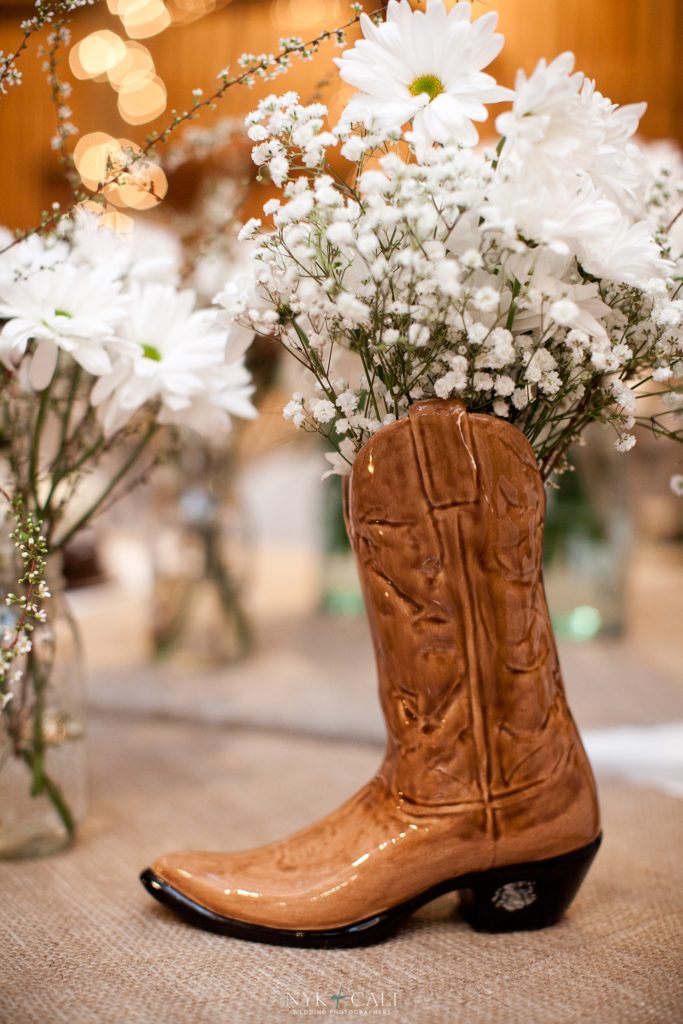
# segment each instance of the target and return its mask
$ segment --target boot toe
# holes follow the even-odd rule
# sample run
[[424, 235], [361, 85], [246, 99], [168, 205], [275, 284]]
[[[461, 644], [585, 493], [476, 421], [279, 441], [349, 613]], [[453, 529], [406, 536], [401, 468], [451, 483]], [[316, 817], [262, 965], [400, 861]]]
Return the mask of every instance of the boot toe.
[[150, 870], [159, 878], [171, 886], [181, 891], [210, 881], [224, 871], [224, 864], [217, 855], [193, 852], [185, 853], [167, 853], [154, 861]]

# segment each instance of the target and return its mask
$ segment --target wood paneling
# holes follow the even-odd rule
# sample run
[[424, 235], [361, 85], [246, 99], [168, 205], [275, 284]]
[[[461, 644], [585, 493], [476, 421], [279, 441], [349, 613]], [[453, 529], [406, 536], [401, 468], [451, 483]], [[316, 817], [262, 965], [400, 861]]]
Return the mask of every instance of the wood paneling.
[[[512, 84], [517, 66], [530, 71], [538, 58], [573, 48], [577, 55], [577, 66], [596, 79], [600, 90], [622, 104], [647, 98], [650, 107], [642, 128], [651, 137], [670, 136], [683, 141], [683, 67], [678, 50], [683, 34], [683, 0], [537, 0], [482, 0], [474, 5], [478, 11], [498, 9], [508, 44], [493, 70], [504, 84]], [[0, 99], [0, 136], [4, 155], [0, 163], [0, 223], [16, 226], [30, 225], [53, 199], [66, 197], [49, 141], [53, 131], [53, 115], [35, 47], [20, 58], [25, 84]], [[209, 92], [214, 86], [216, 72], [246, 50], [259, 51], [275, 49], [283, 28], [271, 22], [271, 0], [234, 0], [225, 7], [190, 25], [173, 29], [146, 41], [169, 91], [169, 107], [185, 108], [191, 89], [198, 86]], [[149, 130], [166, 124], [167, 115], [148, 127], [132, 129], [118, 118], [114, 94], [107, 84], [75, 81], [72, 101], [74, 120], [82, 132], [102, 130], [141, 142]], [[274, 89], [296, 88], [308, 97], [327, 70], [321, 63], [299, 65], [294, 73], [273, 83], [259, 84], [254, 91], [241, 88], [232, 89], [217, 113], [246, 113], [257, 96]], [[119, 28], [103, 3], [78, 13], [71, 28], [74, 42], [98, 27]], [[3, 4], [0, 13], [0, 49], [9, 50], [16, 46], [21, 9], [15, 4]], [[329, 3], [346, 18], [347, 3]], [[292, 26], [292, 32], [305, 31], [299, 26]], [[297, 0], [300, 9], [308, 0]], [[336, 53], [330, 44], [327, 55]]]

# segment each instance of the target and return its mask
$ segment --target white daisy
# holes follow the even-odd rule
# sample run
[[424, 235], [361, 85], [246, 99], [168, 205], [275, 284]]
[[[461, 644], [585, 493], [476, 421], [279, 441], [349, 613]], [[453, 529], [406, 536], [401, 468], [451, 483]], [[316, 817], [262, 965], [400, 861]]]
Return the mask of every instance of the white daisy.
[[499, 54], [504, 42], [503, 36], [495, 32], [497, 13], [490, 12], [471, 23], [471, 4], [460, 1], [449, 13], [442, 0], [429, 0], [426, 12], [412, 11], [408, 0], [389, 0], [386, 22], [377, 26], [365, 14], [360, 18], [364, 39], [336, 60], [343, 80], [360, 90], [347, 106], [341, 119], [385, 130], [399, 129], [407, 122], [413, 122], [413, 139], [420, 148], [436, 143], [460, 143], [474, 147], [479, 137], [473, 121], [483, 122], [489, 117], [485, 104], [503, 101], [515, 95], [509, 90], [498, 86], [493, 78], [482, 70]]
[[7, 366], [15, 366], [25, 353], [30, 342], [35, 341], [29, 373], [29, 382], [37, 391], [47, 387], [53, 377], [60, 349], [67, 352], [88, 372], [97, 376], [108, 372], [112, 367], [108, 346], [116, 342], [115, 330], [127, 311], [128, 299], [121, 294], [121, 284], [96, 271], [88, 271], [71, 263], [60, 263], [49, 269], [36, 271], [23, 280], [0, 280], [0, 319], [6, 319], [0, 337], [0, 357]]
[[[203, 376], [204, 389], [201, 394], [191, 396], [189, 405], [173, 410], [164, 405], [158, 417], [160, 422], [185, 426], [210, 439], [223, 437], [230, 431], [233, 417], [253, 420], [258, 414], [251, 400], [254, 390], [250, 373], [244, 364], [244, 359], [240, 358], [230, 364], [215, 368]], [[233, 358], [231, 353], [225, 358]]]
[[[93, 406], [98, 407], [101, 421], [108, 435], [119, 429], [146, 403], [159, 400], [161, 404], [160, 419], [165, 422], [196, 418], [197, 403], [205, 400], [234, 415], [247, 415], [248, 384], [240, 363], [244, 350], [241, 338], [233, 347], [226, 343], [226, 332], [218, 325], [214, 311], [195, 309], [195, 292], [188, 290], [179, 292], [170, 285], [149, 284], [134, 288], [130, 314], [119, 329], [119, 335], [131, 344], [132, 355], [124, 354], [109, 373], [96, 383], [91, 398]], [[226, 366], [233, 370], [232, 376], [225, 374]], [[229, 399], [230, 390], [234, 392], [232, 405]]]

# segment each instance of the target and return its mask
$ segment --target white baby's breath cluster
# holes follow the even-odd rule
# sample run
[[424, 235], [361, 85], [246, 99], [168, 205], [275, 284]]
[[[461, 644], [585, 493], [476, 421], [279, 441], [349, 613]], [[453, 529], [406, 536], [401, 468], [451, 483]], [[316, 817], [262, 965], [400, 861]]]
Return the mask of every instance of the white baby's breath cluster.
[[25, 394], [61, 390], [61, 379], [75, 363], [81, 369], [89, 398], [107, 438], [125, 426], [140, 409], [153, 414], [160, 423], [186, 425], [208, 436], [229, 429], [231, 416], [253, 416], [250, 376], [242, 358], [252, 335], [236, 326], [228, 330], [218, 325], [215, 311], [197, 308], [195, 292], [177, 289], [180, 258], [176, 241], [165, 230], [138, 226], [126, 237], [100, 225], [95, 214], [79, 210], [68, 235], [32, 236], [0, 255], [0, 360], [9, 376]]
[[[571, 53], [518, 76], [515, 91], [501, 90], [483, 69], [503, 45], [491, 13], [471, 23], [470, 4], [458, 3], [449, 14], [441, 0], [431, 0], [425, 12], [413, 12], [406, 0], [391, 0], [386, 25], [362, 19], [364, 39], [338, 60], [342, 76], [360, 90], [334, 126], [323, 104], [302, 105], [295, 93], [266, 97], [246, 120], [255, 162], [281, 191], [241, 233], [255, 247], [250, 278], [231, 284], [216, 299], [225, 310], [223, 322], [277, 338], [306, 372], [284, 415], [298, 427], [322, 432], [333, 444], [332, 471], [346, 473], [365, 440], [420, 399], [458, 397], [473, 411], [494, 414], [520, 426], [533, 446], [546, 476], [559, 466], [566, 448], [593, 419], [613, 424], [617, 449], [627, 451], [635, 442], [634, 425], [644, 421], [657, 433], [678, 437], [683, 369], [683, 244], [671, 225], [675, 215], [633, 137], [645, 106], [617, 107], [575, 68]], [[478, 149], [473, 121], [485, 120], [489, 103], [511, 98], [512, 105], [496, 119], [500, 138], [496, 148]], [[637, 398], [665, 391], [661, 411], [639, 417]], [[337, 151], [349, 166], [340, 176]]]
[[[9, 534], [9, 540], [15, 549], [19, 565], [18, 576], [18, 593], [10, 592], [5, 596], [5, 605], [11, 616], [11, 624], [6, 624], [0, 638], [0, 712], [7, 706], [22, 683], [24, 671], [20, 666], [32, 649], [34, 629], [48, 621], [44, 604], [51, 596], [45, 577], [48, 553], [46, 539], [42, 532], [42, 525], [30, 510], [26, 510], [22, 499], [18, 497], [9, 502], [15, 529]], [[7, 496], [3, 494], [3, 500], [8, 501]]]

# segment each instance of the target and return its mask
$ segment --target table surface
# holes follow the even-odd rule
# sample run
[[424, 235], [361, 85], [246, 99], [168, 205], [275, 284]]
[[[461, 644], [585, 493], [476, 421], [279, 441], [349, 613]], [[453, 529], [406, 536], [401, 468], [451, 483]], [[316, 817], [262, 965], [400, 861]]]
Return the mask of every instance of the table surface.
[[[158, 669], [94, 679], [90, 739], [91, 796], [89, 814], [75, 847], [49, 859], [0, 864], [0, 1020], [20, 1024], [265, 1024], [297, 1016], [292, 1000], [318, 999], [317, 1016], [332, 1016], [332, 994], [353, 994], [357, 1006], [372, 1007], [381, 997], [394, 1002], [384, 1020], [451, 1024], [636, 1024], [675, 1021], [683, 1004], [683, 802], [659, 792], [612, 779], [600, 780], [605, 843], [569, 915], [558, 927], [537, 934], [475, 935], [454, 913], [456, 897], [445, 897], [425, 908], [390, 942], [367, 950], [311, 951], [260, 946], [192, 930], [152, 901], [138, 883], [137, 874], [159, 853], [175, 849], [237, 849], [259, 844], [297, 829], [342, 801], [374, 772], [381, 754], [370, 653], [357, 623], [305, 631], [307, 642], [294, 630], [232, 672], [196, 674]], [[661, 722], [681, 715], [680, 685], [649, 670], [616, 644], [563, 650], [568, 689], [581, 727]], [[347, 652], [341, 669], [334, 650]]]
[[92, 778], [91, 811], [76, 847], [49, 859], [0, 865], [2, 973], [0, 1019], [17, 1024], [200, 1024], [262, 1024], [292, 1017], [291, 999], [318, 992], [324, 1000], [341, 990], [367, 1002], [383, 992], [397, 1000], [388, 1020], [462, 1024], [637, 1024], [675, 1021], [683, 1003], [683, 893], [681, 801], [652, 791], [614, 782], [601, 787], [605, 843], [567, 919], [551, 930], [517, 935], [478, 935], [453, 916], [454, 897], [445, 897], [424, 909], [390, 942], [367, 950], [315, 951], [260, 946], [192, 930], [152, 901], [138, 883], [137, 874], [158, 852], [181, 848], [237, 848], [261, 843], [300, 826], [340, 801], [374, 771], [378, 751], [372, 746], [187, 724], [96, 715], [92, 723]]

